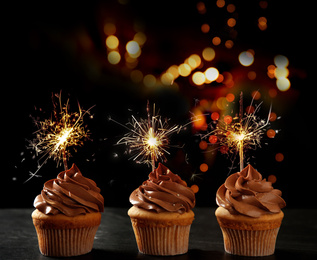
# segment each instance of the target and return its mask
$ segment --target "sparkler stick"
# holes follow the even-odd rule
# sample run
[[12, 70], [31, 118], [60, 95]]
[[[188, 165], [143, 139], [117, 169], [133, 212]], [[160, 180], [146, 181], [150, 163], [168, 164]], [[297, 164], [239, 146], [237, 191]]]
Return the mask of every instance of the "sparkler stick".
[[[153, 173], [155, 169], [155, 152], [154, 148], [156, 144], [156, 141], [153, 128], [153, 123], [151, 122], [150, 109], [149, 104], [149, 100], [147, 100], [147, 112], [148, 120], [149, 134], [149, 138], [148, 142], [150, 146], [151, 150], [151, 161], [152, 169]], [[154, 103], [154, 107], [153, 111], [155, 111], [155, 105]]]
[[85, 111], [83, 111], [78, 102], [78, 112], [71, 113], [68, 111], [69, 107], [69, 98], [64, 106], [61, 104], [61, 93], [59, 96], [59, 107], [58, 109], [54, 100], [54, 96], [52, 96], [53, 106], [53, 112], [55, 120], [51, 119], [47, 119], [40, 121], [33, 118], [34, 122], [38, 129], [38, 130], [33, 133], [37, 136], [33, 140], [29, 140], [29, 148], [34, 149], [37, 156], [42, 155], [38, 160], [38, 168], [34, 173], [30, 172], [30, 177], [26, 181], [26, 182], [33, 178], [47, 161], [51, 158], [57, 162], [57, 167], [62, 160], [65, 170], [68, 170], [67, 160], [71, 153], [66, 148], [80, 146], [83, 144], [83, 139], [89, 138], [89, 132], [84, 125], [83, 117], [87, 114], [90, 114], [90, 110], [92, 107]]
[[[243, 139], [245, 138], [239, 138], [242, 140], [239, 140], [238, 145], [239, 150], [240, 166], [240, 171], [242, 171], [244, 167], [244, 162], [243, 145]], [[240, 94], [239, 107], [239, 117], [240, 125], [242, 125], [243, 113], [243, 94], [242, 90]]]

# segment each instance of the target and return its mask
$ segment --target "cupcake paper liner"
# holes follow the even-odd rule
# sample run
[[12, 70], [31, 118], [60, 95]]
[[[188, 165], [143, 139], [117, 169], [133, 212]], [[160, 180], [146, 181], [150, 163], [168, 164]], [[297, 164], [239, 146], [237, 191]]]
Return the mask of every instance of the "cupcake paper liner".
[[64, 257], [75, 256], [89, 253], [92, 249], [95, 235], [99, 226], [92, 226], [94, 227], [89, 227], [73, 229], [44, 229], [37, 227], [36, 228], [38, 239], [40, 252], [45, 256]]
[[226, 252], [231, 254], [245, 256], [266, 256], [274, 254], [277, 235], [280, 227], [274, 229], [264, 230], [241, 230], [233, 229], [222, 227], [221, 228], [223, 235], [224, 243], [224, 247]]
[[135, 235], [139, 251], [142, 253], [150, 255], [176, 255], [183, 254], [187, 253], [188, 249], [189, 235], [191, 225], [184, 226], [178, 225], [169, 226], [165, 227], [149, 226], [148, 227], [133, 225]]

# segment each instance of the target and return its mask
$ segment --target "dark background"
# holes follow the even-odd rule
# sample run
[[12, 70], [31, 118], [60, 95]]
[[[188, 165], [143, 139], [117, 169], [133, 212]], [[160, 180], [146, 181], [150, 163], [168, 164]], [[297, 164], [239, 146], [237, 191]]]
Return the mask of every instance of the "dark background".
[[[32, 134], [36, 129], [30, 116], [39, 116], [44, 119], [50, 117], [52, 109], [51, 94], [61, 92], [64, 103], [69, 97], [73, 111], [77, 111], [77, 99], [85, 110], [96, 104], [92, 111], [94, 119], [84, 119], [91, 132], [91, 140], [84, 143], [70, 159], [68, 164], [76, 163], [86, 177], [95, 180], [102, 191], [106, 206], [129, 206], [128, 195], [147, 178], [150, 168], [145, 165], [133, 162], [125, 152], [126, 147], [114, 145], [127, 132], [124, 128], [108, 120], [108, 115], [122, 123], [129, 122], [131, 115], [146, 118], [146, 100], [159, 107], [161, 116], [171, 118], [171, 124], [183, 124], [188, 122], [196, 101], [224, 96], [229, 92], [239, 93], [244, 92], [246, 104], [250, 102], [250, 92], [260, 89], [264, 105], [260, 115], [265, 117], [270, 104], [281, 119], [272, 124], [272, 128], [280, 130], [274, 139], [264, 138], [262, 147], [248, 153], [249, 161], [266, 179], [271, 173], [278, 177], [274, 187], [281, 189], [288, 207], [317, 207], [312, 199], [315, 194], [312, 181], [316, 171], [313, 164], [316, 151], [314, 126], [316, 115], [313, 105], [316, 99], [314, 83], [309, 76], [314, 72], [315, 37], [308, 4], [285, 1], [268, 1], [267, 9], [259, 8], [259, 1], [226, 1], [226, 6], [232, 2], [236, 7], [235, 13], [231, 14], [216, 6], [215, 1], [204, 1], [207, 12], [201, 15], [197, 10], [197, 1], [131, 1], [90, 1], [68, 2], [44, 1], [37, 3], [17, 3], [5, 4], [3, 8], [4, 16], [2, 35], [2, 89], [1, 128], [2, 146], [1, 207], [31, 207], [35, 196], [40, 193], [45, 181], [55, 177], [64, 168], [56, 166], [56, 162], [50, 160], [38, 173], [43, 177], [35, 177], [28, 182], [23, 183], [36, 168], [36, 159], [32, 159], [32, 152], [26, 148], [28, 140], [33, 138]], [[114, 66], [107, 62], [107, 50], [104, 43], [106, 36], [103, 32], [103, 25], [109, 21], [116, 24], [121, 46], [133, 38], [136, 28], [143, 31], [147, 37], [137, 67], [144, 75], [150, 73], [158, 76], [171, 65], [180, 64], [193, 53], [200, 53], [205, 46], [212, 46], [216, 51], [215, 67], [221, 71], [231, 71], [239, 83], [239, 75], [245, 72], [237, 59], [239, 52], [249, 49], [255, 50], [255, 61], [252, 68], [258, 75], [254, 82], [242, 81], [229, 90], [220, 84], [207, 85], [201, 90], [191, 85], [189, 78], [177, 78], [178, 89], [163, 87], [148, 88], [142, 84], [133, 83], [124, 68], [124, 62]], [[178, 173], [189, 185], [196, 184], [201, 188], [197, 194], [197, 206], [215, 206], [215, 192], [227, 177], [231, 163], [227, 157], [218, 152], [211, 159], [207, 159], [198, 146], [200, 139], [195, 130], [189, 127], [186, 131], [172, 137], [171, 143], [184, 144], [183, 149], [170, 149], [166, 164], [174, 173]], [[275, 81], [265, 76], [267, 65], [273, 64], [274, 55], [283, 54], [289, 59], [291, 89], [285, 92], [278, 91], [277, 97], [271, 100], [267, 93], [269, 88], [276, 88]], [[211, 40], [214, 36], [233, 40], [234, 46], [230, 50], [221, 45], [213, 47]], [[236, 17], [237, 23], [235, 30], [239, 33], [233, 38], [226, 26], [226, 20], [232, 16]], [[257, 28], [257, 19], [264, 15], [268, 21], [268, 30], [262, 31]], [[204, 162], [209, 163], [209, 170], [192, 180], [192, 173], [200, 174], [199, 165]], [[206, 35], [199, 29], [204, 22], [210, 24], [211, 30]], [[274, 155], [279, 152], [283, 153], [285, 158], [282, 162], [275, 162]]]

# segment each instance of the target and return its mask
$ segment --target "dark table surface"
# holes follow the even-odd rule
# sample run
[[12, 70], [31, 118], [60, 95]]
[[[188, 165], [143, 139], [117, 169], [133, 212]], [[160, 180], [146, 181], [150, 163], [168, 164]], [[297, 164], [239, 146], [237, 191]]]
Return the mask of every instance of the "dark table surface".
[[[161, 259], [168, 260], [211, 259], [215, 260], [220, 259], [254, 259], [254, 257], [240, 257], [224, 253], [222, 235], [214, 214], [215, 208], [194, 208], [195, 218], [191, 228], [189, 246], [189, 250], [187, 254], [173, 257], [158, 257], [145, 255], [138, 253], [133, 231], [127, 212], [127, 208], [106, 208], [102, 216], [102, 221], [95, 238], [93, 250], [88, 254], [81, 256], [69, 258], [78, 260], [95, 259]], [[317, 259], [317, 209], [284, 209], [285, 216], [277, 239], [275, 255], [264, 257], [266, 260], [277, 259]], [[43, 260], [52, 259], [58, 259], [43, 256], [39, 253], [36, 233], [32, 222], [31, 215], [33, 209], [0, 209], [0, 259], [6, 260], [15, 259], [23, 260], [32, 259], [32, 260], [39, 259]]]

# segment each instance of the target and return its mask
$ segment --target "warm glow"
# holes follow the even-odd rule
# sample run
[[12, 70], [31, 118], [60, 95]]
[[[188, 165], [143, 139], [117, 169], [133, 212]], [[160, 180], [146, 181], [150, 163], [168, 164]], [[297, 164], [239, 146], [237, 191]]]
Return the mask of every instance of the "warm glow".
[[143, 79], [143, 82], [145, 86], [150, 87], [151, 87], [155, 86], [156, 82], [156, 78], [151, 74], [146, 75]]
[[250, 71], [250, 73], [249, 71], [247, 75], [250, 80], [254, 80], [256, 77], [256, 72], [254, 71]]
[[261, 97], [261, 93], [260, 92], [256, 90], [257, 91], [252, 91], [251, 96], [252, 96], [254, 100], [259, 100]]
[[107, 35], [113, 35], [116, 31], [116, 26], [112, 23], [106, 23], [104, 26], [104, 33]]
[[193, 111], [194, 117], [198, 120], [193, 121], [193, 126], [195, 129], [199, 129], [204, 125], [206, 124], [206, 119], [201, 110], [200, 109], [196, 109]]
[[130, 76], [133, 82], [138, 83], [142, 81], [143, 77], [143, 73], [139, 70], [133, 70], [130, 74]]
[[151, 148], [155, 148], [156, 146], [160, 145], [157, 137], [154, 134], [152, 126], [149, 130], [148, 136], [148, 140], [147, 138], [146, 141], [147, 145]]

